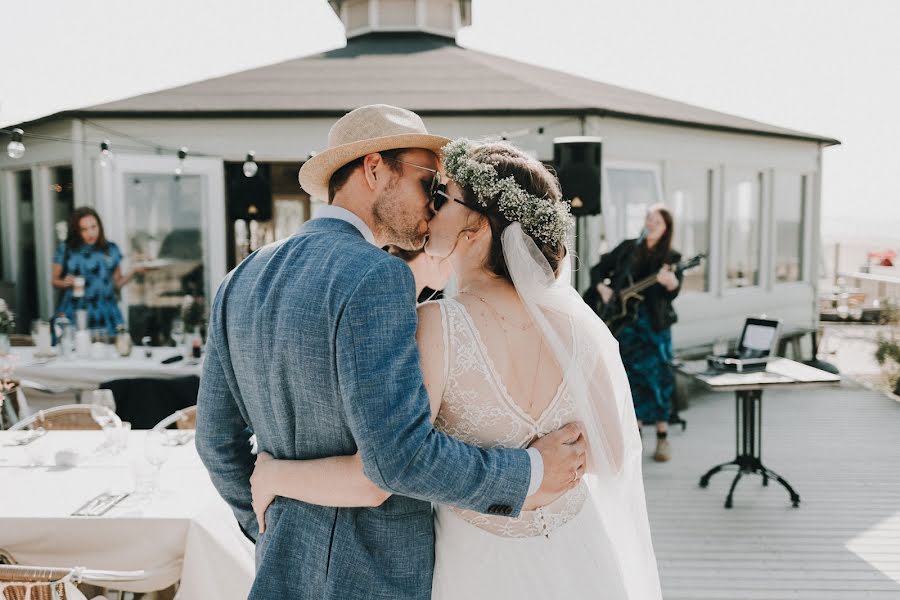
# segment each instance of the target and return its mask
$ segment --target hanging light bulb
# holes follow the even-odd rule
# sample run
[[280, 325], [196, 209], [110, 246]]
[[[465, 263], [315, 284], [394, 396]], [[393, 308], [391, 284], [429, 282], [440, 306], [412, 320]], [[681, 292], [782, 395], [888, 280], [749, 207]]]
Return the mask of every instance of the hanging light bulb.
[[7, 146], [7, 151], [9, 158], [18, 159], [23, 157], [26, 149], [22, 141], [23, 140], [24, 130], [15, 127], [12, 131], [12, 139]]
[[247, 155], [244, 163], [243, 164], [243, 173], [245, 177], [250, 178], [254, 177], [258, 171], [258, 166], [254, 159], [255, 159], [255, 151], [250, 151]]
[[110, 144], [109, 140], [103, 140], [100, 145], [100, 166], [105, 168], [110, 164], [113, 158], [113, 154], [110, 150]]
[[537, 140], [539, 143], [543, 143], [545, 139], [545, 128], [542, 126], [537, 128]]
[[174, 172], [176, 180], [179, 180], [183, 172], [184, 162], [188, 152], [188, 147], [181, 147], [177, 154], [179, 159], [179, 163], [176, 167]]

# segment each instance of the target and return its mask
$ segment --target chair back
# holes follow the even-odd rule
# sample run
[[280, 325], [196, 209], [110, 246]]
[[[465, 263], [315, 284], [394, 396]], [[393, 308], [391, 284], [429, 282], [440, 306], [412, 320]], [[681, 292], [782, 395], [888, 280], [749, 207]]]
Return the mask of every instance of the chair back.
[[80, 584], [107, 586], [111, 582], [132, 582], [146, 579], [147, 575], [145, 571], [102, 571], [90, 570], [79, 567], [72, 569], [65, 569], [17, 565], [0, 565], [0, 600], [84, 600], [84, 595], [76, 588]]
[[167, 428], [174, 423], [178, 429], [191, 430], [196, 428], [196, 406], [192, 406], [187, 408], [175, 411], [175, 412], [159, 421], [152, 429], [155, 430], [161, 430]]
[[[39, 411], [31, 416], [21, 420], [10, 428], [10, 431], [42, 428], [46, 430], [99, 430], [100, 426], [96, 423], [91, 415], [92, 405], [78, 404], [72, 404]], [[121, 424], [119, 417], [113, 413], [113, 423]]]
[[182, 414], [182, 418], [175, 422], [178, 429], [186, 429], [191, 430], [196, 429], [196, 423], [197, 407], [193, 406], [180, 411]]
[[72, 596], [84, 596], [79, 594], [68, 594], [64, 580], [72, 574], [72, 570], [68, 569], [49, 568], [14, 565], [0, 565], [0, 600], [28, 600], [81, 600]]

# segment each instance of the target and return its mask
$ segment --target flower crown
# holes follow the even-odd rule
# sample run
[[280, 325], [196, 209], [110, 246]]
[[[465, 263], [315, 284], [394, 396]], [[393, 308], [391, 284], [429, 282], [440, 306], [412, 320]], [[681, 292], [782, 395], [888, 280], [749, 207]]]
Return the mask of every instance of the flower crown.
[[473, 147], [469, 140], [462, 138], [449, 143], [442, 149], [445, 171], [449, 177], [460, 184], [471, 187], [481, 208], [488, 208], [488, 199], [497, 197], [497, 205], [502, 215], [510, 222], [520, 222], [525, 233], [547, 244], [561, 244], [565, 242], [567, 234], [574, 222], [566, 202], [555, 202], [547, 198], [540, 198], [527, 192], [510, 176], [501, 179], [494, 166], [471, 158]]

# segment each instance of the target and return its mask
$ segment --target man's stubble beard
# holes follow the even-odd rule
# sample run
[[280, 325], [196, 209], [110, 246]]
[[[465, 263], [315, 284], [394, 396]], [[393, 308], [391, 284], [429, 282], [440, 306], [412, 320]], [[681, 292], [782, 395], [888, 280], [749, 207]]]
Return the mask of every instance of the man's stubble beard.
[[411, 219], [400, 197], [397, 187], [399, 176], [395, 175], [384, 191], [376, 200], [373, 206], [373, 220], [381, 239], [387, 244], [397, 246], [403, 249], [412, 251], [421, 249], [424, 243], [424, 236], [419, 235], [418, 228], [420, 220], [417, 218]]

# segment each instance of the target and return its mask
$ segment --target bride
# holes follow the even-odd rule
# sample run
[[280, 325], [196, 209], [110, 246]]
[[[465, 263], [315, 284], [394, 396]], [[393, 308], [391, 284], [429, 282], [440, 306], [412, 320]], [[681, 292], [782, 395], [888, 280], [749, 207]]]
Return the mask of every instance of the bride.
[[[456, 277], [458, 296], [420, 305], [417, 339], [435, 427], [467, 443], [487, 447], [526, 447], [535, 439], [577, 419], [584, 423], [590, 445], [587, 473], [574, 488], [545, 507], [524, 511], [516, 518], [480, 514], [444, 505], [435, 506], [435, 562], [432, 597], [437, 600], [468, 599], [591, 598], [620, 600], [652, 600], [662, 598], [650, 536], [641, 472], [641, 446], [629, 386], [614, 338], [570, 285], [566, 240], [572, 221], [556, 180], [542, 164], [507, 143], [476, 144], [461, 138], [444, 147], [444, 166], [450, 181], [433, 202], [426, 253], [450, 263]], [[389, 496], [364, 477], [360, 457], [336, 457], [304, 461], [280, 461], [262, 453], [252, 477], [253, 504], [263, 531], [265, 509], [277, 495], [326, 506], [378, 506]]]

